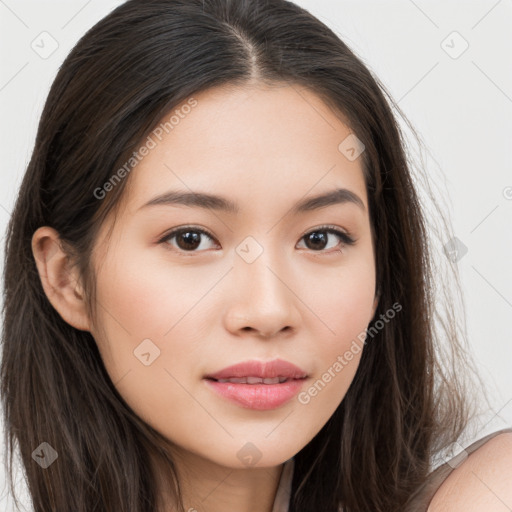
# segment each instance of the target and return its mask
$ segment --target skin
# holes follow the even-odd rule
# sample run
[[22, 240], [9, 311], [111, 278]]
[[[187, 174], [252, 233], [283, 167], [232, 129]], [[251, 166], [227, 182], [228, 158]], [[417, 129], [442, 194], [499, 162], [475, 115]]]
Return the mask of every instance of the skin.
[[[199, 104], [133, 169], [109, 243], [106, 236], [113, 219], [105, 221], [95, 246], [93, 260], [97, 281], [98, 317], [94, 323], [85, 313], [83, 285], [58, 245], [58, 233], [46, 226], [35, 232], [32, 245], [46, 294], [63, 319], [78, 329], [90, 331], [95, 338], [108, 373], [125, 401], [140, 417], [174, 443], [183, 488], [185, 509], [213, 512], [236, 510], [270, 512], [284, 462], [301, 450], [325, 424], [344, 397], [358, 367], [361, 351], [306, 405], [294, 399], [274, 410], [258, 411], [241, 407], [209, 390], [202, 377], [230, 365], [250, 359], [269, 360], [282, 357], [308, 372], [302, 391], [319, 379], [367, 328], [377, 306], [374, 252], [361, 158], [350, 161], [337, 147], [352, 132], [315, 94], [296, 86], [282, 85], [270, 88], [260, 84], [237, 88], [214, 88], [194, 96]], [[201, 191], [225, 196], [240, 205], [238, 214], [178, 205], [141, 206], [154, 197], [170, 189]], [[297, 201], [338, 187], [348, 189], [361, 198], [364, 208], [352, 203], [338, 204], [294, 215], [288, 213]], [[179, 248], [177, 237], [164, 243], [157, 242], [174, 227], [192, 226], [206, 229], [214, 238], [202, 235], [201, 246], [192, 253]], [[134, 350], [147, 338], [160, 349], [160, 355], [147, 367], [134, 356]], [[250, 235], [264, 250], [250, 265], [235, 250]], [[348, 231], [357, 242], [347, 246], [335, 235], [316, 229], [324, 224], [334, 225], [341, 231]], [[250, 441], [261, 457], [250, 467], [236, 455]], [[313, 231], [326, 235], [325, 247], [309, 245], [303, 236]]]
[[512, 508], [512, 433], [508, 432], [497, 435], [472, 453], [467, 458], [460, 466], [454, 469], [438, 490], [431, 501], [427, 512], [509, 512]]

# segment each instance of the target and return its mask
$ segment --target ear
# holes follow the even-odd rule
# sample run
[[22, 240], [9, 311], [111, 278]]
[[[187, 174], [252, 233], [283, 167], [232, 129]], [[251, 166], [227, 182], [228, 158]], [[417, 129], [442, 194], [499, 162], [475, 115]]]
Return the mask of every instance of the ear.
[[57, 231], [50, 227], [45, 226], [38, 229], [32, 237], [32, 250], [44, 291], [53, 307], [66, 322], [77, 329], [90, 332], [90, 320], [87, 315], [84, 298], [85, 296], [77, 269], [71, 266], [70, 256], [64, 250]]

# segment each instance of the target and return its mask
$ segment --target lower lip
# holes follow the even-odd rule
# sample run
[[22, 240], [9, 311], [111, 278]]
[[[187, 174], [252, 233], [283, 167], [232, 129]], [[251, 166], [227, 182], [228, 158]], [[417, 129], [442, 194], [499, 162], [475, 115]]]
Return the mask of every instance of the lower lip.
[[219, 382], [214, 380], [206, 379], [205, 380], [209, 386], [220, 395], [234, 402], [243, 407], [255, 410], [269, 410], [277, 408], [292, 399], [299, 391], [306, 379], [295, 379], [277, 384], [245, 384], [226, 382]]

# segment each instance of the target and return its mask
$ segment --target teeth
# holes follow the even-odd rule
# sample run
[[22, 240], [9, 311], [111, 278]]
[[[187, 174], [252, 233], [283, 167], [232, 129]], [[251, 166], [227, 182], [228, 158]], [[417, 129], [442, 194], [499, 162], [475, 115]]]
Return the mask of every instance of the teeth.
[[232, 383], [251, 384], [274, 384], [283, 383], [289, 379], [285, 377], [263, 378], [255, 377], [250, 376], [248, 377], [236, 378], [222, 379], [218, 379], [218, 382], [224, 383], [228, 382]]
[[246, 380], [247, 384], [254, 384], [263, 383], [264, 381], [264, 379], [257, 377], [247, 377]]

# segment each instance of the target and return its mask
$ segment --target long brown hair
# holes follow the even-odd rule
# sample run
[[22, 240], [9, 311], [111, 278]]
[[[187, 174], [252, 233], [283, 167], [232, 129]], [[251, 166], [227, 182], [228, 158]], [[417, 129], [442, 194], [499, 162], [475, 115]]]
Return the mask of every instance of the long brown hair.
[[[305, 86], [324, 100], [364, 143], [363, 161], [376, 254], [376, 269], [380, 300], [374, 321], [398, 302], [403, 309], [366, 343], [357, 373], [342, 403], [319, 433], [296, 456], [289, 512], [337, 511], [341, 504], [346, 512], [385, 512], [402, 510], [412, 492], [426, 479], [434, 452], [459, 438], [471, 415], [457, 368], [469, 365], [463, 346], [463, 331], [449, 302], [441, 314], [436, 298], [428, 225], [405, 149], [405, 141], [392, 109], [404, 116], [375, 76], [333, 31], [305, 10], [286, 0], [127, 0], [86, 33], [63, 62], [51, 88], [39, 124], [34, 150], [23, 180], [7, 232], [5, 268], [3, 351], [1, 385], [11, 477], [14, 446], [18, 445], [35, 512], [156, 511], [159, 500], [149, 454], [158, 455], [174, 476], [173, 492], [181, 509], [179, 484], [166, 439], [135, 415], [109, 378], [92, 335], [66, 324], [49, 302], [41, 285], [31, 248], [32, 234], [43, 225], [54, 227], [85, 281], [89, 313], [95, 318], [95, 276], [89, 260], [99, 228], [109, 212], [115, 212], [129, 174], [101, 201], [95, 194], [129, 158], [165, 114], [192, 95], [218, 85], [242, 86], [251, 81]], [[31, 454], [45, 441], [58, 452], [58, 460], [43, 471]], [[442, 332], [450, 343], [441, 348]]]

